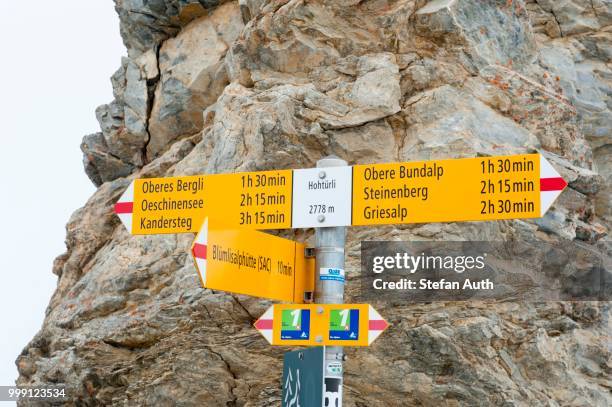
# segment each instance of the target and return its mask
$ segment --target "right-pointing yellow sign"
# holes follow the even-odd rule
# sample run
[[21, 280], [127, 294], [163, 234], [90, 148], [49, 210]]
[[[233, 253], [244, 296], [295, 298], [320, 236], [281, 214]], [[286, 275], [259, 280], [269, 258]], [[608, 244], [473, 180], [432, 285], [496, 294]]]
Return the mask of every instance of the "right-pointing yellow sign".
[[353, 166], [352, 226], [369, 225], [440, 222], [492, 220], [541, 217], [564, 187], [566, 183], [544, 158], [538, 154], [521, 155], [379, 164]]

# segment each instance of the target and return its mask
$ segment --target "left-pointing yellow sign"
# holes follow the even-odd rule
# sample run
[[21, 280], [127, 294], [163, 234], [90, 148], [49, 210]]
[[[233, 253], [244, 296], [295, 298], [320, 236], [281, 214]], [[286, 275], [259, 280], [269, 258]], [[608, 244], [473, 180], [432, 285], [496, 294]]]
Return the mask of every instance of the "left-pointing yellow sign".
[[205, 216], [214, 216], [216, 227], [243, 227], [251, 229], [278, 229], [291, 227], [292, 170], [280, 170], [230, 174], [220, 174], [144, 179], [135, 179], [115, 205], [115, 211], [131, 234], [194, 233], [198, 231]]
[[192, 254], [203, 285], [206, 288], [296, 303], [302, 303], [312, 298], [314, 287], [314, 259], [305, 258], [305, 244], [249, 229], [227, 230], [209, 229], [208, 218], [206, 218], [192, 246]]

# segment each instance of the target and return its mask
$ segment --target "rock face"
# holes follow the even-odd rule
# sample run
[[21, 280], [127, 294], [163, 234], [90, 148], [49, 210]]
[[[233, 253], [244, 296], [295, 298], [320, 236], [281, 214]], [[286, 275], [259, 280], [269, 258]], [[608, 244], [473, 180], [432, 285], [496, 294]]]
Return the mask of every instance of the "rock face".
[[227, 3], [211, 12], [209, 16], [202, 17], [188, 26], [175, 37], [164, 42], [159, 51], [160, 80], [155, 92], [149, 124], [150, 138], [147, 148], [147, 156], [155, 157], [161, 152], [176, 138], [197, 133], [202, 129], [203, 121], [202, 111], [206, 107], [214, 103], [228, 83], [227, 75], [224, 64], [224, 58], [230, 45], [234, 42], [243, 28], [243, 24], [238, 6], [234, 3]]
[[[530, 241], [572, 240], [609, 253], [608, 231], [611, 219], [612, 79], [612, 3], [606, 0], [499, 0], [267, 1], [115, 0], [128, 55], [112, 79], [115, 100], [97, 109], [101, 132], [83, 138], [85, 170], [99, 189], [67, 223], [67, 251], [54, 262], [59, 281], [41, 330], [17, 358], [18, 384], [70, 384], [70, 405], [206, 405], [267, 406], [280, 404], [282, 349], [270, 347], [251, 326], [270, 302], [201, 288], [189, 252], [193, 235], [130, 236], [113, 213], [113, 205], [133, 178], [312, 166], [321, 157], [334, 153], [352, 163], [400, 161], [542, 151], [570, 184], [546, 217], [533, 221], [434, 224], [350, 229], [347, 251], [347, 302], [358, 293], [359, 249], [361, 240], [491, 240], [522, 239]], [[447, 405], [550, 406], [612, 406], [611, 303], [439, 303], [396, 306], [381, 299], [375, 306], [393, 325], [370, 349], [349, 349], [345, 372], [345, 406]], [[286, 231], [283, 235], [312, 241], [312, 232]]]
[[175, 35], [186, 25], [193, 20], [206, 14], [224, 1], [222, 0], [114, 0], [116, 10], [119, 16], [122, 37], [131, 58], [156, 47], [165, 40]]

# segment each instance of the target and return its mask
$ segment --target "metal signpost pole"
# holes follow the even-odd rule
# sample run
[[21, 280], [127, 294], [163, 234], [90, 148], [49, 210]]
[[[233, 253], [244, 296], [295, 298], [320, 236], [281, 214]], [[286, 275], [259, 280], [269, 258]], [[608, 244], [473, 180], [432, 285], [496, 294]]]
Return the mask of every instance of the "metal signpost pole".
[[[342, 304], [344, 300], [344, 271], [345, 255], [344, 251], [346, 238], [346, 227], [321, 227], [315, 229], [316, 274], [314, 302], [322, 304]], [[328, 400], [323, 404], [332, 407], [342, 407], [342, 362], [344, 358], [343, 348], [338, 346], [332, 346], [325, 349], [325, 379], [324, 399]], [[317, 162], [317, 168], [320, 168], [319, 179], [326, 179], [325, 167], [333, 167], [346, 166], [347, 162], [335, 156], [329, 156]], [[325, 222], [324, 213], [319, 215], [319, 222]]]

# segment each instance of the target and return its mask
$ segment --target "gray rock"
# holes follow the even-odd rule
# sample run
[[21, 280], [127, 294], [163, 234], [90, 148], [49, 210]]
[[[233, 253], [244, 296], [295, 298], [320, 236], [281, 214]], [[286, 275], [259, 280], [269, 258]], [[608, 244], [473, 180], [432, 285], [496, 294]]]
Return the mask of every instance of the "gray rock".
[[525, 14], [522, 8], [522, 2], [508, 2], [504, 0], [494, 0], [488, 1], [485, 7], [481, 1], [475, 0], [432, 0], [417, 11], [415, 17], [416, 21], [415, 27], [418, 34], [430, 38], [463, 44], [468, 52], [472, 54], [479, 64], [512, 64], [518, 66], [526, 64], [534, 58], [535, 44], [532, 33]]
[[596, 209], [597, 215], [607, 220], [608, 224], [611, 225], [612, 217], [612, 160], [609, 159], [612, 154], [612, 145], [606, 145], [595, 150], [596, 171], [603, 176], [602, 184], [602, 188], [596, 199]]
[[543, 152], [546, 159], [553, 163], [560, 174], [573, 189], [584, 194], [590, 195], [594, 195], [598, 193], [603, 184], [603, 179], [599, 174], [591, 170], [583, 168], [573, 165], [565, 159], [556, 155], [547, 152]]
[[396, 141], [393, 129], [389, 123], [383, 120], [370, 122], [362, 126], [332, 131], [328, 132], [330, 136], [330, 146], [335, 155], [346, 157], [351, 157], [352, 162], [356, 164], [377, 163], [386, 161], [396, 153]]
[[357, 76], [355, 82], [340, 90], [337, 95], [343, 102], [354, 107], [340, 117], [334, 116], [324, 118], [320, 121], [323, 128], [334, 129], [359, 126], [367, 122], [374, 121], [396, 113], [400, 110], [399, 101], [401, 94], [399, 80], [399, 70], [393, 54], [374, 54], [360, 57], [357, 62]]
[[510, 154], [526, 148], [535, 148], [539, 146], [539, 142], [534, 136], [511, 120], [505, 117], [467, 93], [453, 87], [447, 85], [421, 94], [406, 102], [405, 114], [408, 126], [400, 157], [442, 158], [444, 149], [452, 147], [454, 156], [470, 156], [474, 154], [494, 155], [499, 153]]
[[95, 133], [84, 137], [81, 145], [81, 149], [83, 153], [83, 163], [85, 168], [85, 172], [95, 185], [100, 186], [103, 182], [111, 181], [117, 178], [127, 176], [133, 171], [134, 167], [115, 156], [110, 152], [102, 133]]
[[560, 28], [561, 35], [566, 36], [597, 30], [611, 23], [612, 7], [609, 1], [603, 0], [598, 0], [594, 1], [588, 0], [563, 0], [559, 1], [545, 0], [538, 0], [538, 2], [544, 10], [552, 13]]
[[582, 130], [589, 139], [593, 140], [595, 147], [612, 143], [611, 137], [612, 133], [612, 113], [608, 106], [610, 96], [612, 88], [609, 82], [600, 79], [596, 73], [599, 68], [596, 64], [586, 61], [576, 64], [570, 50], [557, 46], [553, 46], [540, 49], [540, 63], [554, 75], [559, 77], [559, 82], [564, 94], [569, 98], [577, 109]]
[[186, 25], [194, 19], [202, 16], [224, 1], [222, 0], [155, 0], [151, 1], [131, 0], [114, 0], [116, 10], [119, 16], [120, 22], [121, 34], [130, 56], [134, 57], [155, 47], [168, 38], [175, 35]]
[[217, 8], [208, 16], [193, 21], [179, 34], [162, 45], [159, 52], [160, 81], [155, 91], [149, 124], [150, 140], [147, 146], [147, 156], [154, 159], [171, 142], [178, 137], [186, 134], [190, 135], [199, 132], [203, 127], [202, 111], [216, 100], [228, 82], [223, 59], [231, 43], [236, 39], [243, 26], [238, 5], [234, 3], [228, 3]]
[[84, 153], [84, 161], [87, 173], [94, 184], [98, 185], [103, 182], [129, 175], [136, 168], [144, 165], [144, 148], [149, 141], [148, 126], [149, 104], [149, 82], [156, 79], [156, 75], [153, 66], [156, 60], [154, 55], [147, 53], [135, 60], [123, 58], [121, 67], [111, 78], [115, 98], [111, 103], [99, 106], [96, 110], [96, 116], [102, 130], [103, 140], [93, 141], [88, 135], [83, 140], [82, 149]]
[[544, 217], [536, 219], [535, 222], [543, 231], [560, 236], [568, 240], [572, 240], [576, 238], [576, 224], [570, 219], [568, 219], [568, 213], [564, 210], [556, 208], [551, 208], [545, 215]]

